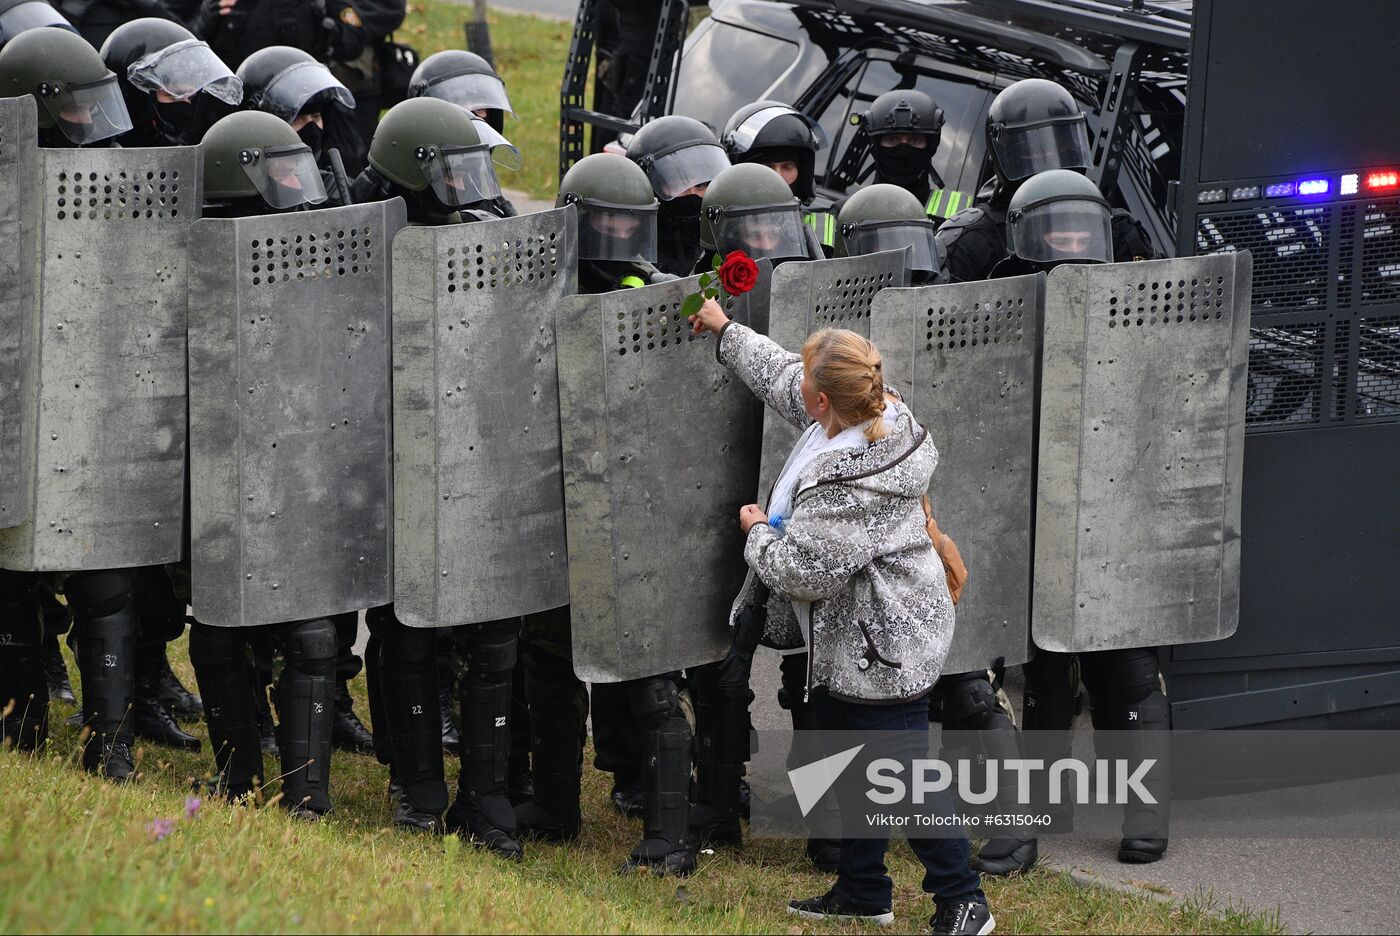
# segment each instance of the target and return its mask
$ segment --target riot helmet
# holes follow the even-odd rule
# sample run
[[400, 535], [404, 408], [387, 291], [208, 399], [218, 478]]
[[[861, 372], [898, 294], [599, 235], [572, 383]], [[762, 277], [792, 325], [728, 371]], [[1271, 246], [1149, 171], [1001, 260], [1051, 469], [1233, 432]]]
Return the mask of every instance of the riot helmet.
[[1112, 216], [1110, 206], [1094, 184], [1081, 173], [1065, 169], [1052, 169], [1037, 174], [1026, 180], [1011, 197], [1007, 213], [1008, 250], [1011, 255], [1041, 269], [1048, 269], [1063, 263], [1105, 263], [1113, 261]]
[[301, 130], [298, 119], [319, 115], [324, 108], [335, 104], [352, 111], [356, 105], [354, 96], [325, 66], [305, 51], [287, 46], [269, 46], [249, 55], [238, 68], [237, 75], [244, 85], [244, 107], [269, 113]]
[[32, 95], [39, 101], [38, 120], [41, 142], [47, 135], [54, 144], [60, 142], [56, 136], [44, 133], [56, 128], [67, 141], [78, 146], [94, 144], [129, 131], [133, 127], [115, 75], [106, 67], [97, 51], [76, 33], [54, 28], [37, 28], [24, 31], [0, 49], [0, 96]]
[[626, 155], [646, 172], [656, 196], [661, 202], [668, 202], [696, 187], [706, 185], [730, 165], [729, 158], [711, 130], [699, 120], [681, 115], [670, 115], [658, 118], [646, 124], [631, 138]]
[[193, 100], [201, 91], [233, 107], [242, 100], [242, 83], [205, 42], [199, 40], [183, 26], [168, 20], [150, 17], [127, 22], [112, 32], [102, 46], [100, 53], [107, 67], [117, 75], [132, 121], [138, 131], [149, 130], [167, 143], [181, 143], [192, 118]]
[[[368, 151], [368, 162], [375, 172], [405, 193], [416, 194], [430, 191], [441, 207], [456, 209], [500, 197], [501, 191], [493, 166], [493, 148], [477, 131], [481, 123], [460, 107], [438, 99], [418, 98], [401, 102], [387, 112], [378, 125]], [[515, 150], [498, 148], [504, 156]]]
[[916, 89], [894, 89], [878, 96], [859, 118], [861, 125], [870, 141], [870, 151], [875, 167], [877, 181], [901, 186], [926, 196], [932, 171], [932, 159], [941, 141], [941, 131], [945, 121], [944, 113], [928, 94]]
[[721, 141], [732, 163], [760, 163], [776, 169], [777, 164], [790, 162], [796, 165], [796, 176], [789, 184], [791, 191], [803, 202], [809, 201], [815, 196], [814, 181], [816, 153], [827, 145], [826, 133], [816, 121], [790, 106], [776, 101], [766, 100], [743, 106], [731, 116], [721, 135]]
[[313, 154], [286, 122], [266, 113], [243, 111], [226, 116], [209, 128], [200, 145], [203, 155], [205, 204], [216, 205], [257, 198], [274, 210], [286, 210], [325, 202], [327, 194]]
[[799, 201], [778, 173], [764, 165], [752, 163], [731, 166], [712, 181], [703, 199], [701, 218], [701, 246], [725, 255], [737, 249], [756, 259], [766, 258], [776, 262], [787, 259], [808, 259], [807, 240]]
[[578, 258], [584, 261], [644, 261], [650, 263], [656, 261], [657, 219], [658, 202], [645, 172], [629, 159], [614, 154], [600, 153], [587, 156], [573, 165], [562, 178], [556, 207], [574, 204], [578, 213]]
[[24, 31], [41, 26], [49, 26], [63, 28], [75, 34], [79, 32], [54, 7], [44, 0], [0, 0], [0, 47]]
[[911, 247], [910, 271], [932, 278], [939, 276], [944, 266], [944, 250], [934, 237], [935, 227], [918, 198], [902, 187], [877, 183], [857, 191], [843, 204], [838, 217], [838, 233], [835, 248], [837, 257], [863, 255], [887, 250]]
[[1004, 185], [1012, 185], [1048, 169], [1087, 169], [1090, 160], [1087, 119], [1070, 93], [1060, 85], [1044, 79], [1031, 78], [1016, 82], [999, 93], [990, 106], [986, 127], [987, 142], [999, 181]]
[[477, 54], [462, 50], [446, 50], [431, 55], [421, 61], [409, 79], [408, 98], [429, 97], [444, 100], [462, 107], [484, 119], [498, 132], [503, 131], [503, 113], [514, 114], [503, 81], [488, 62]]

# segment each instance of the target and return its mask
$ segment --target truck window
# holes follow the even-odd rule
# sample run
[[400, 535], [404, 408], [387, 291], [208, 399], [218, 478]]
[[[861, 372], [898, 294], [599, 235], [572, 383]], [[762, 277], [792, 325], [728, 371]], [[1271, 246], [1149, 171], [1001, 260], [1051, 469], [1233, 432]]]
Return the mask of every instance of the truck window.
[[[978, 83], [968, 80], [955, 80], [905, 66], [897, 70], [891, 62], [874, 58], [831, 99], [818, 118], [831, 141], [830, 152], [819, 157], [818, 166], [824, 166], [823, 174], [828, 173], [838, 165], [855, 132], [850, 120], [851, 115], [863, 112], [882, 93], [900, 87], [914, 87], [926, 93], [944, 110], [945, 122], [938, 151], [934, 156], [933, 165], [948, 187], [974, 192], [976, 172], [986, 145], [981, 124], [988, 91]], [[971, 167], [966, 184], [959, 184], [965, 163]]]
[[677, 82], [673, 113], [688, 115], [707, 123], [719, 134], [732, 114], [741, 107], [765, 98], [766, 93], [795, 62], [799, 51], [797, 44], [711, 19], [697, 29], [684, 53]]

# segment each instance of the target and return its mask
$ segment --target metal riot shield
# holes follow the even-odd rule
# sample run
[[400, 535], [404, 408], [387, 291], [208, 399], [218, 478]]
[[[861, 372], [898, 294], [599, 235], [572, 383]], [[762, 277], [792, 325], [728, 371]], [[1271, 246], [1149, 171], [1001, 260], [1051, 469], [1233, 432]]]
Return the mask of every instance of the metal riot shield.
[[253, 626], [351, 611], [392, 601], [392, 502], [390, 402], [390, 243], [406, 217], [402, 199], [364, 205], [233, 219], [205, 219], [193, 231], [189, 346], [190, 366], [192, 604], [199, 620], [210, 625]]
[[25, 402], [35, 390], [31, 360], [32, 340], [33, 279], [36, 243], [35, 239], [38, 205], [34, 198], [35, 183], [39, 176], [36, 105], [32, 95], [15, 98], [0, 98], [0, 528], [16, 527], [30, 517], [35, 426], [25, 421]]
[[[798, 352], [810, 334], [824, 328], [847, 329], [869, 337], [871, 302], [881, 289], [906, 286], [909, 281], [905, 250], [893, 250], [879, 253], [835, 259], [784, 263], [774, 271], [766, 334], [787, 350]], [[786, 460], [801, 432], [777, 416], [765, 415], [758, 500], [764, 504]]]
[[24, 401], [26, 425], [36, 441], [27, 469], [32, 473], [30, 522], [0, 533], [0, 566], [21, 570], [76, 571], [158, 564], [181, 558], [186, 435], [186, 243], [202, 205], [200, 152], [194, 146], [158, 149], [40, 149], [40, 176], [33, 181], [38, 212], [38, 255], [32, 317], [34, 392]]
[[[679, 310], [684, 297], [698, 291], [698, 278], [567, 299], [559, 306], [556, 325], [574, 670], [582, 680], [617, 683], [719, 660], [730, 646], [728, 615], [746, 573], [736, 512], [752, 498], [757, 476], [762, 406], [742, 382], [716, 361], [713, 335], [694, 336]], [[763, 261], [755, 290], [729, 302], [728, 312], [737, 322], [750, 323], [767, 303], [771, 268]]]
[[554, 326], [555, 308], [577, 288], [574, 209], [567, 208], [496, 221], [403, 229], [394, 240], [395, 611], [399, 619], [410, 626], [454, 626], [516, 616], [563, 606], [569, 601]]
[[1031, 534], [1035, 503], [1035, 460], [1038, 376], [1045, 276], [1039, 274], [991, 281], [882, 291], [873, 301], [869, 336], [883, 352], [886, 379], [899, 390], [937, 445], [941, 457], [930, 487], [930, 497], [940, 528], [954, 538], [969, 569], [969, 582], [957, 609], [957, 626], [944, 672], [952, 674], [984, 670], [1000, 657], [1008, 666], [1023, 663], [1030, 657]]
[[1051, 273], [1047, 287], [1039, 442], [1033, 631], [1036, 646], [1059, 651], [1090, 651], [1218, 640], [1235, 633], [1239, 610], [1240, 528], [1251, 257], [1245, 253], [1099, 266], [1063, 265]]

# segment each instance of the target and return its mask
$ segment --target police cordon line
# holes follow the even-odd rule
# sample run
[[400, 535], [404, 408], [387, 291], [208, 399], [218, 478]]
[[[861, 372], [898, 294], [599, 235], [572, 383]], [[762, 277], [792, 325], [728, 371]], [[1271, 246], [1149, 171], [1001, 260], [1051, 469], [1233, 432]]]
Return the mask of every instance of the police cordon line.
[[[1118, 730], [1144, 795], [1125, 800], [1121, 860], [1154, 861], [1167, 850], [1166, 772], [1144, 752], [1167, 718], [1154, 647], [1228, 637], [1238, 621], [1240, 479], [1250, 274], [1248, 254], [1158, 260], [1142, 228], [1089, 182], [1086, 119], [1062, 87], [1030, 78], [1000, 92], [986, 130], [997, 175], [976, 205], [935, 220], [925, 206], [942, 113], [923, 93], [881, 95], [864, 118], [878, 176], [823, 220], [803, 205], [821, 132], [807, 116], [777, 101], [743, 107], [720, 135], [689, 117], [660, 117], [634, 136], [626, 155], [593, 154], [566, 172], [554, 210], [518, 217], [496, 175], [521, 163], [502, 131], [511, 107], [499, 75], [461, 51], [425, 59], [412, 97], [384, 114], [354, 179], [321, 134], [354, 100], [324, 66], [293, 49], [265, 48], [232, 73], [200, 40], [165, 21], [137, 20], [116, 30], [100, 53], [59, 23], [20, 31], [0, 49], [1, 266], [0, 425], [14, 469], [0, 495], [0, 676], [6, 744], [32, 752], [46, 745], [52, 595], [64, 595], [81, 677], [84, 769], [117, 782], [137, 779], [133, 734], [191, 747], [162, 693], [166, 644], [185, 628], [213, 753], [213, 791], [232, 800], [263, 796], [265, 747], [276, 746], [283, 808], [310, 821], [331, 811], [332, 748], [348, 712], [355, 614], [366, 609], [372, 741], [344, 731], [386, 765], [399, 828], [462, 835], [506, 859], [522, 859], [526, 842], [577, 839], [586, 718], [617, 808], [643, 821], [625, 868], [686, 876], [704, 847], [742, 842], [752, 659], [760, 644], [782, 651], [783, 701], [797, 730], [895, 727], [923, 737], [930, 717], [977, 736], [980, 756], [1023, 781], [1015, 763], [1063, 759], [1081, 674], [1097, 728]], [[944, 874], [935, 931], [991, 932], [978, 877], [1033, 865], [1036, 839], [1007, 828], [972, 855], [965, 836], [915, 850]], [[791, 909], [814, 917], [888, 916], [889, 879], [860, 891], [849, 884], [882, 855], [812, 834], [806, 852], [838, 886]], [[759, 264], [755, 288], [687, 317], [680, 310], [718, 260], [739, 252]], [[927, 527], [928, 503], [973, 570], [957, 613]], [[1026, 752], [993, 672], [1026, 665]], [[459, 783], [448, 798], [443, 693], [454, 696]], [[1054, 772], [1019, 802], [1064, 803]], [[274, 739], [264, 690], [279, 654]]]

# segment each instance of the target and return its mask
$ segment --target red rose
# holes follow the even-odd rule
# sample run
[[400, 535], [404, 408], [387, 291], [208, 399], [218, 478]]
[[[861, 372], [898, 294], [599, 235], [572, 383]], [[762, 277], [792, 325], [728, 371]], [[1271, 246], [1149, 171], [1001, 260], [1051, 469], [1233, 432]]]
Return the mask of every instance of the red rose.
[[727, 255], [718, 271], [720, 282], [726, 293], [732, 296], [743, 294], [753, 290], [758, 277], [758, 269], [755, 261], [741, 251], [736, 250]]

